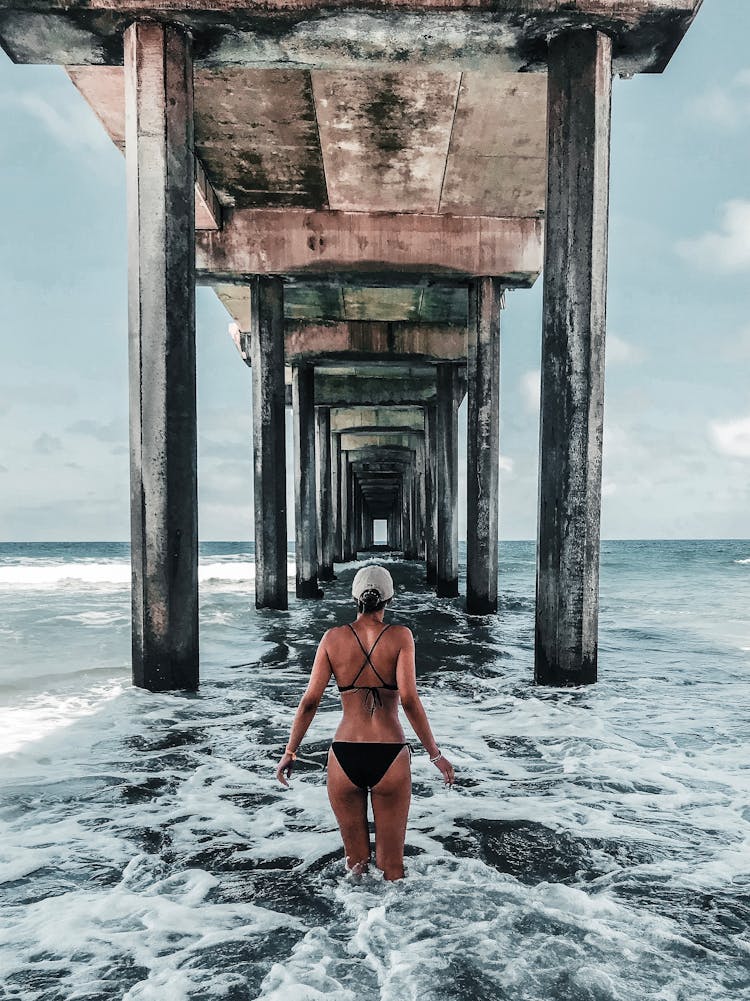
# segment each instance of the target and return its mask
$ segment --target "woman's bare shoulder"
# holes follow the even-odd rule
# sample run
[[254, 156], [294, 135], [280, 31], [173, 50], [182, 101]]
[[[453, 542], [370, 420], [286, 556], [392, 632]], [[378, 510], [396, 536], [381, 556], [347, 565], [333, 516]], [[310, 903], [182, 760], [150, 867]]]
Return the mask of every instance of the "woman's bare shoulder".
[[403, 624], [393, 623], [390, 628], [393, 635], [393, 639], [401, 642], [401, 644], [414, 641], [413, 633], [409, 627]]

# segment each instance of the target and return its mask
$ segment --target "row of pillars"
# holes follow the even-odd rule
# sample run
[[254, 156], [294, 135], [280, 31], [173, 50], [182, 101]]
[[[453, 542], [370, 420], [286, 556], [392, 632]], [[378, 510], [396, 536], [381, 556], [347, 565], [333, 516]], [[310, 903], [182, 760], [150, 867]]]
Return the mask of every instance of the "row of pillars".
[[[129, 254], [130, 417], [134, 683], [154, 690], [198, 687], [198, 570], [195, 363], [195, 261], [192, 55], [190, 35], [180, 25], [142, 22], [125, 30], [126, 129]], [[535, 680], [542, 683], [563, 684], [593, 681], [596, 675], [611, 65], [611, 39], [594, 29], [568, 30], [549, 41], [548, 151], [536, 598]], [[257, 587], [259, 604], [274, 604], [286, 585], [286, 520], [281, 435], [284, 401], [280, 383], [283, 366], [283, 292], [278, 279], [253, 278], [253, 362]], [[495, 605], [497, 581], [497, 288], [490, 278], [472, 283], [468, 378], [470, 420], [468, 505], [471, 511], [467, 553], [472, 593], [479, 580], [481, 599]], [[455, 420], [450, 366], [442, 366], [438, 374], [436, 463], [437, 543], [426, 551], [438, 555], [437, 584], [455, 581]], [[314, 423], [295, 423], [295, 485], [303, 517], [297, 523], [298, 587], [313, 592], [318, 562], [314, 508]], [[314, 373], [297, 370], [293, 388], [298, 410], [310, 407]]]
[[[315, 405], [315, 370], [313, 364], [292, 365], [292, 411], [294, 450], [296, 597], [321, 598], [320, 582], [334, 579], [334, 563], [354, 560], [358, 551], [372, 546], [375, 514], [364, 488], [366, 479], [386, 486], [392, 496], [386, 510], [377, 510], [387, 523], [387, 544], [409, 559], [425, 559], [428, 583], [443, 597], [458, 596], [458, 527], [457, 523], [459, 364], [446, 362], [437, 366], [436, 399], [424, 405], [424, 426], [414, 449], [404, 448], [404, 461], [384, 474], [389, 458], [381, 462], [377, 453], [363, 460], [360, 452], [341, 448], [342, 431], [331, 430], [331, 407]], [[287, 576], [284, 339], [282, 279], [257, 276], [251, 280], [251, 363], [253, 375], [253, 418], [255, 513], [256, 607], [287, 608]], [[469, 339], [469, 402], [468, 425], [470, 475], [466, 513], [472, 528], [467, 574], [467, 610], [472, 614], [488, 614], [497, 610], [497, 544], [499, 381], [499, 312], [502, 290], [493, 279], [472, 282], [474, 329]]]

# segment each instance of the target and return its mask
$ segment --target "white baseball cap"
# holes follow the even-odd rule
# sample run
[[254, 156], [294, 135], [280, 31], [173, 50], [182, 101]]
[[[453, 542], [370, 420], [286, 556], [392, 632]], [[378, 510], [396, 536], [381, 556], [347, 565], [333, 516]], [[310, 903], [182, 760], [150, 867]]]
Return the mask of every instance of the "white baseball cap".
[[394, 596], [394, 587], [392, 578], [388, 570], [378, 564], [366, 564], [355, 575], [352, 586], [352, 595], [358, 601], [363, 593], [370, 590], [375, 590], [380, 594], [381, 600], [388, 600]]

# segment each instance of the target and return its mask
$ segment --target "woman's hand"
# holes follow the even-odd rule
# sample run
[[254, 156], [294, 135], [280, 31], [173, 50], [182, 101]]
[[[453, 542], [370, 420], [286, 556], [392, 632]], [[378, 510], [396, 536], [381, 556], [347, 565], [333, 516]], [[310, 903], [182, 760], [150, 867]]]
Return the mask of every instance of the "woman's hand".
[[[289, 783], [287, 780], [291, 775], [294, 760], [290, 752], [285, 752], [280, 761], [275, 773], [276, 777], [284, 786], [289, 787]], [[286, 773], [286, 779], [284, 776]]]
[[455, 775], [453, 767], [450, 762], [443, 754], [433, 763], [440, 770], [444, 777], [445, 783], [448, 787], [452, 787], [455, 779]]

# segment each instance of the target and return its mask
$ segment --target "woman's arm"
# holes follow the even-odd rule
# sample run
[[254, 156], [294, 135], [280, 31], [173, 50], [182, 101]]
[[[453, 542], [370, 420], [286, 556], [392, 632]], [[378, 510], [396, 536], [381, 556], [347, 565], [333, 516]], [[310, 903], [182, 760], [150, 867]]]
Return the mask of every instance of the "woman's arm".
[[427, 751], [430, 758], [440, 755], [434, 763], [443, 774], [447, 785], [452, 785], [454, 780], [454, 770], [449, 761], [441, 754], [432, 732], [425, 710], [417, 692], [416, 682], [415, 649], [412, 632], [406, 627], [402, 627], [405, 634], [396, 665], [396, 679], [403, 709], [416, 735]]
[[[295, 753], [302, 741], [316, 713], [324, 691], [330, 679], [332, 671], [326, 648], [326, 643], [330, 630], [323, 635], [317, 650], [307, 687], [298, 705], [287, 746]], [[293, 761], [292, 753], [287, 750], [282, 757], [276, 770], [276, 777], [285, 786], [289, 785], [287, 779], [291, 773]]]

